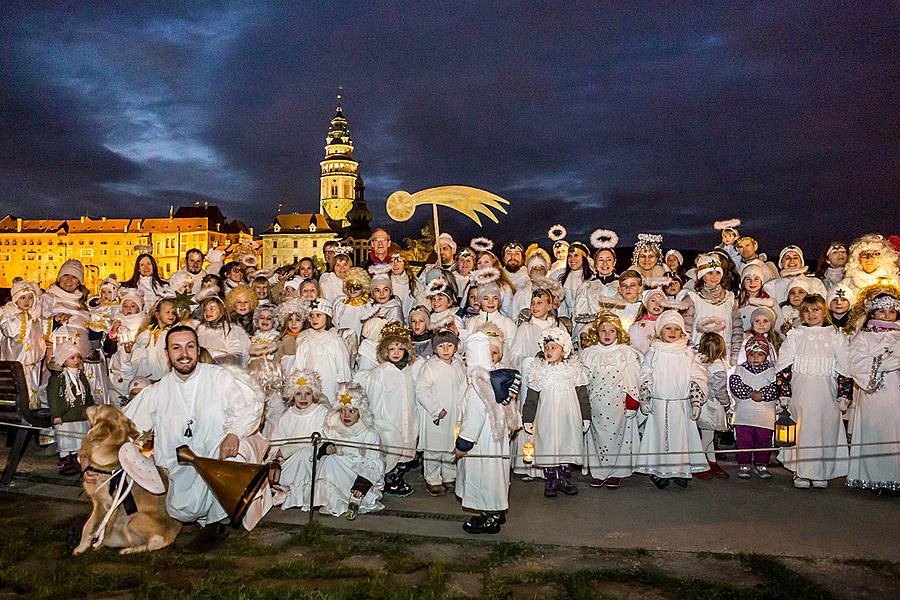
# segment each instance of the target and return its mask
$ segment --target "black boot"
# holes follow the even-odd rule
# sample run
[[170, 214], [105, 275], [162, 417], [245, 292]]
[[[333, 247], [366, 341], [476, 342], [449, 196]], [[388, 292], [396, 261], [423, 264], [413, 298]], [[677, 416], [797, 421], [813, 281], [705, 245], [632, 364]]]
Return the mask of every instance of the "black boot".
[[389, 496], [402, 497], [409, 496], [414, 491], [403, 479], [403, 467], [398, 463], [390, 472], [385, 475], [385, 481], [384, 494]]
[[566, 464], [559, 467], [560, 478], [558, 486], [559, 491], [566, 495], [577, 495], [578, 491], [577, 487], [571, 483], [572, 469], [572, 465]]
[[468, 533], [473, 534], [480, 534], [485, 533], [492, 534], [496, 534], [500, 532], [500, 517], [501, 513], [495, 512], [483, 512], [479, 515], [471, 518], [463, 524], [463, 530]]
[[558, 473], [558, 468], [544, 468], [543, 472], [545, 480], [544, 498], [553, 498], [557, 497]]
[[676, 486], [683, 488], [687, 487], [690, 481], [690, 478], [685, 478], [677, 477], [673, 479], [673, 480]]
[[661, 478], [655, 475], [650, 475], [650, 479], [659, 490], [663, 489], [669, 486], [671, 482], [669, 478]]

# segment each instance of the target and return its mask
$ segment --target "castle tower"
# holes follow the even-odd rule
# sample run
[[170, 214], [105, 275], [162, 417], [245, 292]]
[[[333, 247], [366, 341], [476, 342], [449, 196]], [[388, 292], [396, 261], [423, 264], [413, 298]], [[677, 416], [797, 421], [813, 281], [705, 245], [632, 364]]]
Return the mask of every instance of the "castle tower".
[[342, 111], [342, 97], [338, 93], [336, 112], [330, 123], [326, 139], [325, 158], [321, 163], [320, 213], [326, 215], [330, 220], [338, 222], [345, 226], [349, 224], [345, 218], [353, 204], [359, 164], [353, 158], [353, 146], [347, 120]]

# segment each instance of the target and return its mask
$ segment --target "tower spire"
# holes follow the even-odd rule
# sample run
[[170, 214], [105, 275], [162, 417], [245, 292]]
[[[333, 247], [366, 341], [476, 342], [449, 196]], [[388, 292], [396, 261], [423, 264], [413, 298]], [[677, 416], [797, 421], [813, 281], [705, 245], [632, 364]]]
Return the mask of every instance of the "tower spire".
[[337, 106], [336, 108], [337, 112], [342, 112], [342, 104], [343, 88], [342, 86], [338, 86], [337, 99]]

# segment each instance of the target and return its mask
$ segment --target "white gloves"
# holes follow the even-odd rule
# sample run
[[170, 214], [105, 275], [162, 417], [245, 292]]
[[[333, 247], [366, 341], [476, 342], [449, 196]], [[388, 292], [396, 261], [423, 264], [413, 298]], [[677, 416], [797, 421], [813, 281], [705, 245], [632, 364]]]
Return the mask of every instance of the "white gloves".
[[585, 433], [590, 429], [591, 425], [591, 421], [589, 420], [582, 420], [583, 433]]
[[788, 408], [788, 407], [790, 403], [790, 397], [780, 397], [779, 400], [779, 406], [783, 408]]
[[638, 411], [634, 410], [626, 410], [625, 413], [626, 418], [631, 419], [635, 417]]
[[652, 405], [650, 401], [640, 401], [640, 410], [642, 414], [646, 415], [650, 415], [652, 412]]
[[527, 434], [532, 435], [533, 435], [534, 428], [533, 427], [533, 423], [524, 423], [523, 425], [523, 429]]
[[691, 420], [695, 421], [699, 418], [701, 411], [701, 405], [696, 403], [691, 403]]
[[847, 411], [851, 403], [851, 399], [843, 397], [839, 397], [838, 400], [838, 406], [842, 413], [843, 412]]

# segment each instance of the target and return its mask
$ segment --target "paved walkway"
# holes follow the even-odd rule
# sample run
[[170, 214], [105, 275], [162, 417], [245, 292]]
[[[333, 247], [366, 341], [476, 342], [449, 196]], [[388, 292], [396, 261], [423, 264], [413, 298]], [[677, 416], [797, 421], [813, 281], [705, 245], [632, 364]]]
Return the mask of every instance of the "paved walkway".
[[[794, 490], [789, 473], [774, 467], [772, 480], [738, 480], [734, 463], [722, 463], [732, 474], [731, 480], [693, 481], [686, 490], [672, 486], [659, 492], [646, 477], [632, 476], [618, 490], [588, 488], [586, 481], [578, 481], [580, 493], [573, 497], [544, 498], [542, 481], [524, 483], [515, 478], [511, 484], [509, 521], [499, 536], [485, 536], [489, 540], [581, 546], [726, 553], [755, 553], [788, 556], [876, 559], [900, 562], [900, 499], [845, 489], [842, 480], [832, 482], [827, 490]], [[420, 473], [407, 478], [417, 491], [405, 499], [387, 498], [385, 514], [363, 515], [355, 522], [316, 514], [314, 518], [322, 525], [343, 529], [356, 528], [385, 532], [444, 537], [470, 537], [460, 529], [466, 515], [453, 496], [433, 498], [427, 494]], [[87, 501], [76, 479], [55, 476], [55, 456], [33, 447], [23, 461], [13, 486], [3, 491]], [[306, 523], [308, 512], [274, 509], [265, 519], [275, 522]], [[0, 448], [0, 465], [4, 464], [8, 450]]]

